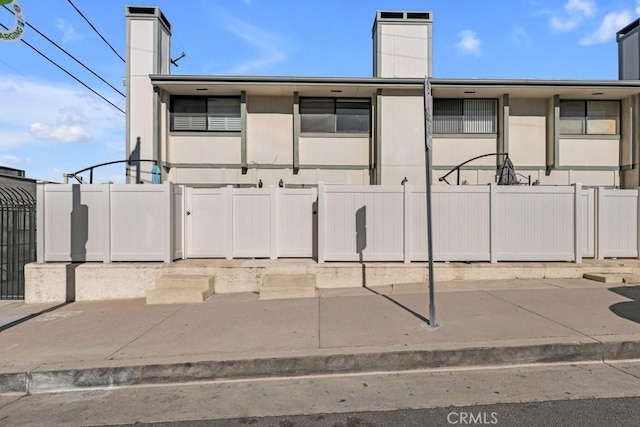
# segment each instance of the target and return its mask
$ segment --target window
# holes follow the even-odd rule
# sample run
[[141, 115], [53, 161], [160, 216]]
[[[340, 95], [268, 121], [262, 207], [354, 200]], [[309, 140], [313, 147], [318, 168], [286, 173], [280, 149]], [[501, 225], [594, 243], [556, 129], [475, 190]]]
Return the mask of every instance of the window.
[[173, 97], [171, 107], [171, 131], [241, 131], [240, 97]]
[[370, 99], [326, 98], [302, 98], [300, 102], [301, 132], [336, 133], [370, 133], [371, 111]]
[[434, 99], [433, 104], [433, 132], [436, 134], [496, 134], [496, 124], [497, 100], [488, 99]]
[[560, 134], [579, 135], [617, 135], [619, 132], [619, 101], [560, 101], [560, 122], [559, 126]]

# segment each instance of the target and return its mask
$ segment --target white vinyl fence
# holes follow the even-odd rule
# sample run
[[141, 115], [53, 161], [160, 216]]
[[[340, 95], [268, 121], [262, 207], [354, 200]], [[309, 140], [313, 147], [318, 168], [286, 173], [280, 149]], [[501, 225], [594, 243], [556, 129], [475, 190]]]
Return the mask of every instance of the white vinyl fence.
[[311, 258], [313, 254], [313, 208], [318, 192], [315, 188], [303, 189], [272, 188], [187, 188], [186, 217], [186, 258], [220, 257], [229, 258], [259, 258], [302, 257]]
[[[183, 258], [242, 258], [317, 257], [318, 261], [427, 261], [426, 205], [425, 188], [418, 186], [356, 186], [319, 184], [318, 189], [260, 188], [188, 188], [167, 183], [159, 185], [104, 184], [100, 185], [38, 184], [38, 262], [131, 261], [170, 261]], [[436, 186], [432, 188], [434, 261], [581, 261], [582, 257], [638, 257], [640, 241], [638, 190], [584, 189], [578, 184], [571, 186]]]
[[97, 261], [107, 262], [116, 261], [160, 261], [169, 262], [182, 256], [182, 228], [181, 223], [183, 191], [181, 187], [167, 183], [159, 185], [137, 185], [115, 184], [88, 185], [82, 184], [38, 184], [37, 191], [37, 262], [56, 261], [74, 262]]
[[[435, 261], [579, 261], [586, 253], [583, 241], [589, 241], [589, 231], [581, 225], [585, 218], [583, 196], [588, 199], [589, 190], [584, 190], [578, 185], [563, 187], [513, 187], [492, 185], [488, 186], [440, 186], [432, 188], [433, 248]], [[402, 187], [378, 187], [326, 186], [320, 185], [319, 250], [319, 261], [427, 261], [426, 196], [424, 187], [406, 185]]]

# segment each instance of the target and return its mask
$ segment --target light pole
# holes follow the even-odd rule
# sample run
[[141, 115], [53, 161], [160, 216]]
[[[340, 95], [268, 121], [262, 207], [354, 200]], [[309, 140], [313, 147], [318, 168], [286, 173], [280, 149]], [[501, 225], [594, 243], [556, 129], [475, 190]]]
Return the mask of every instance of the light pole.
[[426, 197], [427, 244], [428, 258], [429, 304], [429, 324], [432, 328], [437, 326], [435, 304], [434, 280], [433, 257], [432, 226], [431, 203], [432, 160], [432, 135], [433, 131], [432, 124], [432, 109], [433, 101], [430, 82], [425, 76], [424, 85], [424, 113], [425, 145]]

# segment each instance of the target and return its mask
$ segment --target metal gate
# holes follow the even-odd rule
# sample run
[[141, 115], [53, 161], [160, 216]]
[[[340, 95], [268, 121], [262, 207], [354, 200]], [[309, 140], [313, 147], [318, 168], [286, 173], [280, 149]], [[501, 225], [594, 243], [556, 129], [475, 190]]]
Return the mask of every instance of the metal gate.
[[34, 197], [27, 191], [19, 187], [0, 187], [0, 225], [1, 229], [0, 242], [0, 299], [24, 299], [24, 268], [25, 264], [36, 261], [36, 203]]

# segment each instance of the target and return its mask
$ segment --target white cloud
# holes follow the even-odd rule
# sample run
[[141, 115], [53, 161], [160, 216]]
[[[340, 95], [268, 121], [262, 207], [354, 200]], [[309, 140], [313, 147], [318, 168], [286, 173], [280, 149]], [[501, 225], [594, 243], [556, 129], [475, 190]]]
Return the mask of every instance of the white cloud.
[[81, 111], [73, 107], [68, 107], [70, 108], [65, 108], [60, 111], [60, 115], [58, 121], [61, 124], [71, 125], [74, 124], [83, 124], [87, 123], [86, 117], [83, 115]]
[[613, 38], [618, 30], [630, 23], [633, 18], [631, 12], [627, 11], [622, 11], [620, 12], [611, 12], [606, 15], [597, 30], [580, 40], [578, 44], [585, 45], [592, 45], [606, 42]]
[[61, 84], [48, 83], [6, 74], [0, 81], [0, 91], [2, 98], [0, 105], [0, 128], [2, 132], [0, 147], [29, 145], [44, 140], [54, 143], [67, 143], [73, 141], [86, 141], [90, 135], [94, 140], [107, 139], [112, 141], [115, 134], [123, 135], [125, 128], [125, 116], [108, 104], [91, 94], [84, 93], [82, 88], [76, 88]]
[[553, 30], [560, 32], [567, 32], [572, 30], [578, 27], [579, 23], [578, 21], [570, 18], [562, 18], [555, 16], [553, 16], [550, 21], [550, 25]]
[[590, 0], [569, 0], [565, 5], [565, 9], [569, 15], [583, 15], [588, 17], [594, 15], [597, 9], [594, 1]]
[[597, 8], [595, 2], [592, 0], [568, 0], [564, 7], [566, 15], [553, 14], [550, 19], [550, 26], [554, 31], [561, 32], [566, 32], [571, 31], [579, 27], [585, 19], [593, 16], [596, 12]]
[[88, 141], [92, 138], [91, 134], [81, 126], [73, 125], [61, 125], [53, 126], [37, 122], [30, 125], [30, 131], [33, 137], [42, 140], [66, 143], [72, 143]]
[[0, 164], [6, 165], [11, 164], [16, 164], [20, 163], [20, 159], [16, 156], [7, 154], [4, 154], [0, 155]]
[[284, 40], [278, 35], [265, 30], [254, 25], [234, 18], [229, 18], [224, 28], [257, 50], [257, 56], [234, 66], [223, 74], [249, 74], [264, 73], [268, 71], [269, 67], [286, 60], [287, 56], [283, 50]]
[[523, 46], [528, 47], [532, 45], [532, 39], [526, 31], [523, 26], [515, 26], [512, 31], [512, 40], [515, 45]]
[[636, 15], [640, 15], [640, 0], [636, 0], [636, 4], [635, 13]]
[[464, 54], [472, 54], [478, 56], [480, 55], [481, 51], [480, 52], [482, 42], [478, 39], [476, 33], [471, 30], [463, 30], [459, 36], [460, 40], [457, 45], [458, 49]]
[[62, 19], [58, 19], [56, 23], [56, 28], [62, 31], [63, 35], [62, 43], [69, 43], [69, 42], [82, 40], [82, 36], [76, 32], [74, 28], [71, 24], [66, 21]]

